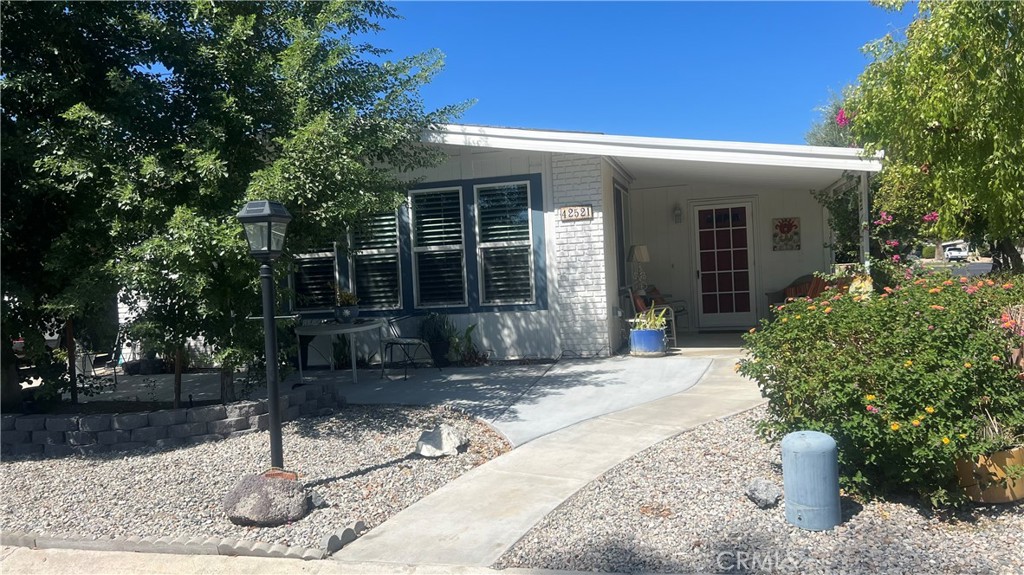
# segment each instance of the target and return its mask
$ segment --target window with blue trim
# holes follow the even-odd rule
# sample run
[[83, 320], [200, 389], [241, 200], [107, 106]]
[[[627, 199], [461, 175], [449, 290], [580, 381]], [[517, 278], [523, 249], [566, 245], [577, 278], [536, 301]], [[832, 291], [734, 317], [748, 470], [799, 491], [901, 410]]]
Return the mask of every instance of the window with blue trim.
[[415, 305], [420, 308], [462, 306], [467, 304], [465, 264], [464, 233], [461, 189], [454, 189], [418, 191], [411, 192], [410, 197], [415, 295]]
[[402, 307], [401, 278], [401, 270], [399, 252], [399, 237], [397, 211], [370, 216], [365, 223], [352, 233], [351, 241], [350, 273], [353, 280], [354, 292], [359, 299], [359, 306], [365, 309], [396, 309]]
[[534, 298], [530, 214], [529, 185], [525, 182], [475, 186], [476, 197], [478, 261], [480, 284], [480, 300], [482, 304], [515, 304], [532, 303]]

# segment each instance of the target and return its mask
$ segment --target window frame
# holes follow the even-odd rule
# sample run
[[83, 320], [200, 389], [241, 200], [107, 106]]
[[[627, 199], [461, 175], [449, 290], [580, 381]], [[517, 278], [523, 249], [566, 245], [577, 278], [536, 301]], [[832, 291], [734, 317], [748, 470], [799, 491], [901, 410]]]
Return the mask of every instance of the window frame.
[[[350, 230], [347, 235], [347, 242], [351, 249], [347, 257], [349, 286], [352, 292], [359, 297], [356, 287], [358, 278], [356, 272], [356, 257], [362, 255], [394, 255], [397, 272], [398, 290], [397, 302], [393, 305], [364, 306], [360, 304], [360, 309], [371, 310], [390, 311], [403, 309], [404, 303], [402, 252], [401, 247], [402, 236], [401, 231], [401, 219], [398, 207], [393, 212], [395, 231], [395, 239], [393, 248], [383, 248], [357, 249], [355, 243], [355, 233]], [[370, 217], [384, 216], [383, 212]]]
[[325, 307], [307, 308], [299, 307], [296, 276], [299, 272], [299, 266], [302, 260], [326, 259], [330, 258], [333, 270], [333, 281], [335, 285], [340, 285], [340, 271], [338, 261], [338, 255], [337, 242], [333, 242], [331, 250], [327, 251], [307, 252], [293, 255], [293, 261], [294, 269], [289, 275], [289, 280], [291, 291], [291, 306], [294, 311], [300, 313], [315, 313], [332, 311], [334, 306]]
[[[409, 231], [413, 292], [413, 309], [440, 309], [470, 306], [467, 267], [466, 211], [464, 203], [464, 193], [463, 186], [456, 185], [410, 190], [408, 194], [409, 202]], [[421, 247], [417, 246], [415, 197], [421, 195], [458, 192], [458, 199], [460, 222], [460, 242], [457, 249], [453, 248], [454, 244]], [[461, 302], [449, 302], [434, 304], [423, 304], [421, 300], [418, 254], [436, 252], [453, 252], [458, 250], [460, 257], [463, 289]]]
[[[477, 261], [477, 295], [480, 306], [533, 305], [537, 303], [536, 276], [533, 234], [533, 211], [531, 182], [527, 179], [509, 179], [511, 180], [473, 184], [473, 199], [475, 246]], [[484, 242], [482, 238], [480, 202], [480, 189], [509, 187], [525, 185], [527, 237], [522, 240], [491, 242]], [[498, 248], [514, 248], [525, 247], [528, 253], [529, 285], [530, 297], [526, 300], [498, 300], [488, 301], [486, 297], [484, 250]]]

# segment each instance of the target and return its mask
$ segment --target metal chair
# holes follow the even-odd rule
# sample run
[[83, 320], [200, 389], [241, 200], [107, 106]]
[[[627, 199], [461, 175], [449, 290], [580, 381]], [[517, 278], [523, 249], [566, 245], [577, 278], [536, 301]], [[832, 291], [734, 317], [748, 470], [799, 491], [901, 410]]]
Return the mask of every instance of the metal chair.
[[398, 323], [413, 316], [403, 316], [396, 318], [386, 318], [381, 329], [381, 378], [385, 378], [385, 370], [388, 363], [393, 363], [393, 351], [396, 346], [400, 349], [404, 357], [402, 361], [403, 369], [403, 379], [407, 380], [408, 365], [417, 366], [415, 359], [417, 351], [422, 348], [430, 358], [430, 349], [427, 341], [418, 337], [403, 337], [398, 327]]

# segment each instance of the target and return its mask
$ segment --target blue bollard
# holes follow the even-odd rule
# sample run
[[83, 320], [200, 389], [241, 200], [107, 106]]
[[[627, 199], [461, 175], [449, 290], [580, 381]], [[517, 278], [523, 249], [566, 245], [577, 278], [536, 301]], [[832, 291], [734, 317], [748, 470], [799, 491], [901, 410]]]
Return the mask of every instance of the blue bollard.
[[787, 522], [803, 529], [818, 531], [831, 529], [841, 522], [841, 510], [839, 492], [837, 448], [835, 440], [827, 434], [814, 431], [798, 431], [786, 435], [781, 442], [785, 503], [785, 513]]

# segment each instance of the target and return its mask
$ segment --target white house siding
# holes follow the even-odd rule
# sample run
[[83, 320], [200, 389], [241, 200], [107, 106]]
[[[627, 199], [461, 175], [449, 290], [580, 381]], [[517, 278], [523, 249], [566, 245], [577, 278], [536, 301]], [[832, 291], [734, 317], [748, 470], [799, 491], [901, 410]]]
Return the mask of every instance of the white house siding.
[[[630, 194], [632, 227], [635, 244], [647, 244], [652, 262], [643, 265], [650, 283], [657, 285], [661, 291], [686, 300], [691, 311], [685, 321], [680, 317], [679, 331], [697, 329], [696, 270], [694, 263], [694, 205], [705, 201], [725, 203], [735, 200], [753, 202], [754, 262], [755, 300], [758, 317], [764, 317], [768, 311], [766, 293], [782, 289], [800, 275], [828, 269], [830, 262], [829, 252], [825, 247], [827, 230], [821, 207], [807, 189], [750, 188], [711, 184], [693, 184], [688, 186], [643, 188], [642, 182], [633, 187]], [[801, 229], [801, 249], [797, 251], [772, 251], [772, 218], [799, 217]], [[677, 203], [684, 211], [682, 223], [674, 223], [672, 211]]]

